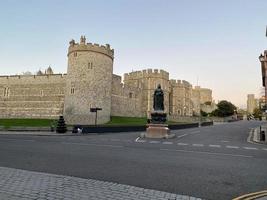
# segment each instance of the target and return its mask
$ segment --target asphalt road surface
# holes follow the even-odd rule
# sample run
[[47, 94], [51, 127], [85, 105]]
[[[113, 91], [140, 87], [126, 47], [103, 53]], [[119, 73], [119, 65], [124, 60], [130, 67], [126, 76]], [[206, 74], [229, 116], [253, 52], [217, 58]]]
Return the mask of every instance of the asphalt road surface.
[[138, 137], [140, 133], [118, 133], [98, 135], [66, 136], [41, 136], [19, 135], [0, 135], [0, 166], [43, 172], [109, 181], [152, 189], [210, 199], [230, 199], [243, 194], [267, 189], [267, 145], [253, 144], [247, 142], [250, 130], [262, 124], [262, 122], [254, 121], [241, 121], [237, 122], [205, 127], [173, 131], [177, 137], [173, 139], [164, 140], [150, 139], [142, 139]]

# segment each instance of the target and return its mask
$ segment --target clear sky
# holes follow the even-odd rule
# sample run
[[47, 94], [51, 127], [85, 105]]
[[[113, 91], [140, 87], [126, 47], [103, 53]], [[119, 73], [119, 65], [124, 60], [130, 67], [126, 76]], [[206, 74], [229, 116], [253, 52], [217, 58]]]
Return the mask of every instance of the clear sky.
[[265, 30], [267, 23], [267, 0], [156, 0], [97, 0], [93, 1], [65, 0], [7, 0], [1, 1], [0, 24], [0, 75], [7, 75], [17, 74], [27, 71], [35, 72], [40, 69], [44, 70], [49, 65], [58, 73], [66, 73], [67, 67], [67, 53], [68, 43], [72, 38], [79, 42], [80, 35], [86, 35], [88, 42], [103, 44], [109, 43], [115, 50], [114, 73], [122, 75], [133, 70], [140, 70], [148, 68], [164, 69], [170, 73], [170, 78], [187, 80], [194, 85], [198, 82], [200, 86], [212, 89], [215, 100], [228, 100], [239, 106], [245, 106], [247, 93], [253, 93], [259, 96], [261, 85], [261, 72], [258, 57], [267, 47], [267, 40], [265, 36]]

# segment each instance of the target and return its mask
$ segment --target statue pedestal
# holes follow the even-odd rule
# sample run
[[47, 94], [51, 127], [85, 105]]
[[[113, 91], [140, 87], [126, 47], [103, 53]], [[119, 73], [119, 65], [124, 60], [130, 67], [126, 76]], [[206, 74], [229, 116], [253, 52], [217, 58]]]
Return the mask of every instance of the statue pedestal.
[[148, 129], [147, 127], [146, 132], [144, 136], [147, 138], [170, 138], [174, 137], [174, 134], [170, 134], [170, 129], [169, 129], [167, 124], [148, 124]]

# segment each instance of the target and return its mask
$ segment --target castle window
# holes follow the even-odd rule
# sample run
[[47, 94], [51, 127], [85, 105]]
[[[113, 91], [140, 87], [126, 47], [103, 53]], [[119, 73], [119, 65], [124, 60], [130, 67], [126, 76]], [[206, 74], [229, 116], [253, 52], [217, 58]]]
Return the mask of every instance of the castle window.
[[73, 86], [71, 89], [71, 94], [74, 94], [75, 90]]
[[77, 52], [74, 52], [74, 57], [77, 57]]
[[92, 69], [93, 68], [93, 64], [94, 63], [90, 62], [88, 64], [88, 69]]
[[4, 90], [4, 95], [5, 97], [9, 97], [10, 93], [10, 88], [6, 87]]
[[40, 91], [40, 96], [44, 96], [43, 90]]
[[129, 98], [132, 98], [133, 97], [133, 93], [131, 91], [129, 94]]

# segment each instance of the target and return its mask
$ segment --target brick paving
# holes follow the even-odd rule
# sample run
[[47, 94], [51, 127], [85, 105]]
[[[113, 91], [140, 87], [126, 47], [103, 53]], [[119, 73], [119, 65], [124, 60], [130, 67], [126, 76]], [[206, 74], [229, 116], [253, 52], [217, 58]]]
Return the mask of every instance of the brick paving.
[[10, 168], [0, 167], [0, 200], [66, 200], [104, 200], [108, 199], [117, 200], [202, 200], [198, 198], [182, 195], [170, 193], [127, 185], [89, 179], [66, 176], [35, 172]]

